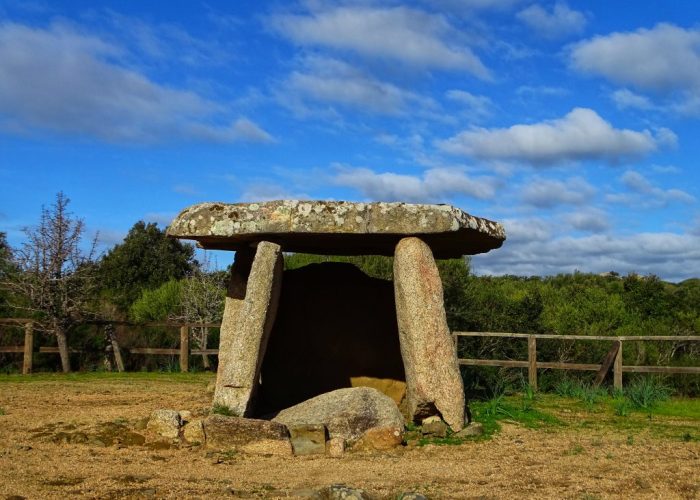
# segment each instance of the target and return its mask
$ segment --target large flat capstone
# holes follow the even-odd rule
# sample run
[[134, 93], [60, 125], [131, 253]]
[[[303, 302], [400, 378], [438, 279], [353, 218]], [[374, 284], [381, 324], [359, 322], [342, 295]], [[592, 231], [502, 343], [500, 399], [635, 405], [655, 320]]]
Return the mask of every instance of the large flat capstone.
[[357, 203], [341, 201], [312, 201], [280, 200], [260, 203], [201, 203], [187, 208], [178, 215], [168, 229], [167, 234], [171, 237], [196, 240], [202, 247], [212, 249], [241, 250], [261, 241], [277, 243], [284, 251], [323, 254], [356, 255], [371, 254], [393, 256], [395, 245], [405, 236], [417, 236], [429, 246], [436, 258], [449, 258], [481, 253], [500, 247], [505, 239], [505, 231], [499, 223], [473, 216], [453, 206], [397, 203]]

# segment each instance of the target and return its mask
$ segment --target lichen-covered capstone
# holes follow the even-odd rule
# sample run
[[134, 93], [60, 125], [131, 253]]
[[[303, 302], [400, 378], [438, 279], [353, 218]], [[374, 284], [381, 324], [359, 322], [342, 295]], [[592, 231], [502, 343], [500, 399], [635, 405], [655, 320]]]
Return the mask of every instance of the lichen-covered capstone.
[[268, 339], [276, 314], [282, 278], [282, 258], [280, 246], [269, 242], [260, 242], [258, 246], [247, 277], [243, 269], [233, 267], [230, 287], [227, 302], [221, 329], [220, 356], [214, 400], [214, 405], [221, 405], [227, 407], [237, 416], [249, 416], [253, 410], [252, 406], [259, 381], [261, 364], [265, 353]]
[[496, 222], [470, 215], [453, 206], [397, 203], [356, 203], [340, 201], [310, 201], [282, 200], [259, 203], [203, 203], [186, 208], [169, 226], [167, 234], [171, 237], [197, 240], [203, 248], [237, 250], [249, 248], [251, 244], [260, 241], [269, 241], [281, 245], [284, 251], [324, 254], [355, 255], [367, 254], [392, 255], [397, 242], [405, 236], [418, 236], [429, 245], [436, 258], [450, 258], [468, 254], [482, 253], [500, 247], [505, 238], [504, 228]]
[[444, 421], [455, 431], [462, 429], [464, 420], [464, 390], [457, 359], [456, 350], [448, 328], [444, 306], [442, 285], [438, 270], [429, 247], [417, 237], [402, 239], [396, 247], [394, 262], [394, 285], [400, 345], [406, 376], [408, 412], [415, 422], [433, 415], [441, 415]]

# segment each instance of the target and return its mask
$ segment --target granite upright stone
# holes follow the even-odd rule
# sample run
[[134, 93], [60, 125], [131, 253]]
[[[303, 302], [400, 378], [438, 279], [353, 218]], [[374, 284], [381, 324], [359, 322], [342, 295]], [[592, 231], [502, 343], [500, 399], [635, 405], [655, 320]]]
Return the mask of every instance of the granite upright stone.
[[239, 269], [234, 266], [222, 328], [222, 340], [220, 344], [220, 357], [214, 401], [214, 405], [221, 405], [230, 409], [232, 413], [238, 416], [250, 416], [254, 410], [254, 400], [259, 382], [261, 365], [265, 352], [269, 335], [275, 319], [281, 284], [283, 263], [280, 245], [263, 241], [258, 244], [247, 278], [245, 279], [248, 257], [244, 253]]
[[430, 247], [418, 238], [410, 237], [401, 240], [396, 247], [394, 262], [394, 284], [399, 337], [407, 384], [407, 403], [409, 416], [416, 422], [433, 415], [440, 415], [453, 431], [459, 431], [464, 425], [464, 390], [457, 359], [456, 350], [448, 328], [444, 306], [442, 283]]

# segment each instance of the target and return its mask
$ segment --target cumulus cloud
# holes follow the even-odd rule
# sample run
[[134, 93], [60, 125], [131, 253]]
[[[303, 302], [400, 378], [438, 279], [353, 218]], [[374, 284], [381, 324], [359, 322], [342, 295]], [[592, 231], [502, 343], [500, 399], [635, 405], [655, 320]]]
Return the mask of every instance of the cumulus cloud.
[[626, 89], [618, 89], [611, 94], [611, 98], [619, 110], [620, 109], [625, 109], [632, 108], [630, 109], [649, 110], [654, 109], [655, 107], [648, 97], [637, 94], [625, 88]]
[[455, 102], [465, 107], [465, 110], [476, 119], [484, 118], [489, 116], [492, 114], [494, 105], [492, 100], [489, 97], [481, 95], [476, 95], [466, 91], [455, 89], [453, 89], [446, 92], [446, 97], [450, 100]]
[[700, 29], [684, 29], [672, 24], [662, 23], [651, 29], [640, 29], [633, 32], [618, 32], [603, 36], [597, 36], [573, 45], [569, 53], [571, 65], [577, 70], [586, 73], [598, 75], [624, 85], [632, 85], [639, 88], [659, 91], [680, 90], [697, 90], [700, 86]]
[[257, 182], [247, 186], [238, 198], [242, 202], [248, 202], [265, 201], [286, 199], [307, 200], [312, 198], [308, 194], [290, 189], [289, 188], [273, 182]]
[[653, 185], [647, 178], [638, 172], [631, 170], [627, 170], [620, 178], [623, 184], [631, 191], [645, 197], [647, 201], [652, 200], [659, 204], [665, 205], [672, 202], [689, 203], [693, 203], [696, 201], [695, 197], [682, 190], [676, 189], [669, 189], [665, 190]]
[[336, 165], [335, 184], [356, 189], [364, 196], [372, 200], [391, 201], [426, 202], [444, 201], [445, 198], [456, 195], [462, 195], [480, 199], [489, 199], [494, 197], [498, 183], [497, 179], [490, 177], [470, 177], [460, 170], [452, 169], [436, 168], [427, 170], [420, 176], [414, 176], [389, 172], [377, 173], [370, 169]]
[[282, 104], [292, 109], [299, 109], [299, 104], [309, 100], [334, 105], [353, 108], [362, 111], [390, 115], [400, 115], [409, 112], [420, 115], [438, 106], [433, 100], [400, 88], [390, 83], [378, 80], [358, 69], [344, 62], [335, 59], [322, 57], [309, 57], [304, 60], [303, 68], [291, 73], [278, 92], [278, 98]]
[[596, 189], [581, 177], [574, 177], [564, 181], [548, 179], [537, 179], [526, 186], [522, 192], [522, 198], [525, 203], [540, 208], [551, 208], [560, 205], [566, 204], [579, 205], [587, 202], [596, 193]]
[[474, 128], [460, 133], [449, 139], [438, 142], [438, 147], [444, 151], [454, 154], [492, 160], [511, 160], [528, 162], [534, 165], [545, 166], [580, 160], [601, 160], [613, 163], [647, 154], [666, 144], [675, 140], [675, 135], [667, 129], [660, 129], [654, 136], [650, 131], [646, 130], [640, 132], [627, 129], [617, 129], [598, 115], [595, 111], [585, 108], [575, 108], [562, 118], [539, 123], [514, 125], [508, 128]]
[[550, 12], [538, 4], [534, 4], [518, 12], [517, 18], [542, 37], [553, 39], [560, 38], [571, 35], [576, 35], [583, 32], [587, 23], [586, 17], [583, 13], [569, 8], [567, 4], [562, 2], [557, 2]]
[[[247, 119], [239, 120], [226, 128], [214, 123], [228, 113], [224, 107], [193, 92], [160, 85], [142, 74], [117, 63], [124, 55], [121, 48], [61, 24], [54, 24], [45, 30], [12, 23], [0, 24], [0, 108], [3, 112], [3, 130], [23, 131], [37, 129], [61, 133], [85, 135], [112, 142], [152, 142], [179, 139], [209, 140], [226, 142], [260, 140], [266, 133]], [[251, 132], [251, 125], [258, 128], [257, 134]]]
[[599, 233], [604, 232], [610, 229], [609, 214], [601, 209], [593, 208], [589, 208], [582, 210], [567, 214], [564, 218], [565, 222], [575, 229], [581, 231], [593, 233]]
[[[623, 274], [634, 272], [641, 274], [655, 274], [667, 280], [678, 281], [697, 276], [697, 271], [700, 267], [700, 239], [697, 235], [656, 232], [641, 233], [627, 236], [619, 236], [608, 234], [593, 234], [580, 237], [569, 236], [547, 237], [555, 231], [548, 232], [526, 220], [506, 220], [504, 223], [508, 239], [501, 249], [472, 257], [472, 268], [476, 274], [501, 275], [507, 274], [524, 275], [551, 275], [577, 271], [597, 273], [615, 271]], [[539, 238], [531, 237], [532, 231], [541, 234]]]
[[395, 60], [417, 68], [451, 70], [465, 70], [480, 78], [486, 79], [490, 77], [489, 71], [469, 47], [454, 43], [459, 37], [459, 32], [449, 24], [445, 17], [406, 7], [382, 7], [356, 5], [326, 8], [311, 12], [307, 15], [279, 14], [272, 16], [270, 23], [275, 30], [302, 45], [318, 46], [357, 53], [365, 57]]

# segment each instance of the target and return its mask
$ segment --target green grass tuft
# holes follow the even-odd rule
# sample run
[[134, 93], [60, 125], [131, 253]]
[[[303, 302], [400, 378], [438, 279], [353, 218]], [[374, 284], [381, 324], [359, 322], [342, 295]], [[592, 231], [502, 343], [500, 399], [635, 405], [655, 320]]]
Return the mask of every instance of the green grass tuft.
[[671, 389], [664, 384], [658, 379], [654, 377], [640, 377], [633, 381], [625, 390], [625, 394], [633, 407], [640, 410], [651, 411], [661, 402], [668, 400], [671, 395]]
[[226, 416], [238, 416], [235, 412], [228, 407], [224, 405], [219, 404], [215, 404], [212, 408], [211, 413]]

